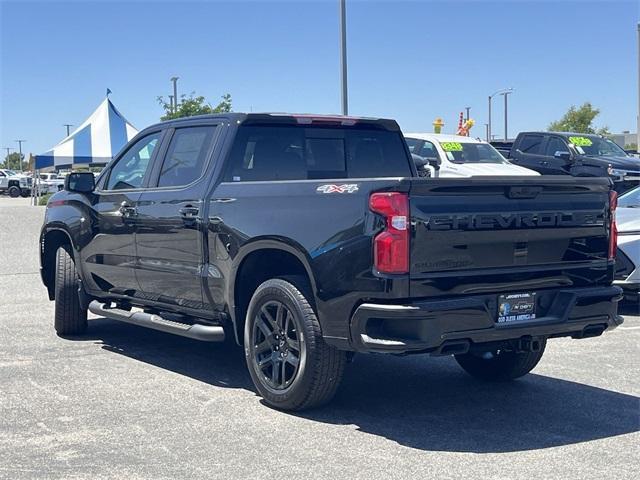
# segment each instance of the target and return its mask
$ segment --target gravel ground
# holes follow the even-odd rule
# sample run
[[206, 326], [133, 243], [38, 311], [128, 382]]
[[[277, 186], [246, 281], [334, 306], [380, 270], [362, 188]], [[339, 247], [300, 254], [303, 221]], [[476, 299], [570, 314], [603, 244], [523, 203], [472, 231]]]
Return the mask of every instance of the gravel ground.
[[0, 197], [0, 362], [0, 478], [125, 478], [129, 479], [200, 478], [430, 478], [592, 478], [631, 479], [640, 476], [640, 399], [640, 317], [628, 315], [624, 326], [599, 338], [580, 340], [552, 340], [541, 363], [530, 376], [509, 384], [484, 384], [468, 378], [451, 358], [360, 356], [350, 365], [335, 401], [324, 409], [298, 414], [279, 413], [264, 406], [254, 392], [239, 349], [229, 345], [205, 344], [104, 319], [91, 320], [88, 334], [77, 341], [59, 338], [53, 332], [53, 304], [48, 301], [38, 274], [37, 241], [44, 208], [27, 206], [29, 200]]

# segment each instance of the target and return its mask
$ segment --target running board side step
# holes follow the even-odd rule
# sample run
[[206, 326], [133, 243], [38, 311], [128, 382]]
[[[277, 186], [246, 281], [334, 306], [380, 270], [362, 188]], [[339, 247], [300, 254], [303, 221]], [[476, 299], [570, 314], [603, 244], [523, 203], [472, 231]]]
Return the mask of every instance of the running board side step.
[[109, 308], [107, 304], [92, 300], [89, 305], [89, 311], [95, 314], [115, 320], [161, 331], [202, 341], [213, 342], [223, 342], [225, 338], [224, 330], [222, 326], [216, 326], [197, 324], [190, 325], [165, 319], [158, 315], [141, 312], [132, 312], [116, 308]]

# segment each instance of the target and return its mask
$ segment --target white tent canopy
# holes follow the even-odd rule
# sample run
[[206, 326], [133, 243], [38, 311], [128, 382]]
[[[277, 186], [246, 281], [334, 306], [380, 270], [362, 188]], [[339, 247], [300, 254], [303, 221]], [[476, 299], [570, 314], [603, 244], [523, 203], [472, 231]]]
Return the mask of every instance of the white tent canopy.
[[82, 125], [50, 150], [41, 155], [36, 155], [35, 165], [36, 169], [67, 167], [78, 164], [105, 164], [130, 140], [135, 136], [138, 132], [115, 107], [108, 96]]

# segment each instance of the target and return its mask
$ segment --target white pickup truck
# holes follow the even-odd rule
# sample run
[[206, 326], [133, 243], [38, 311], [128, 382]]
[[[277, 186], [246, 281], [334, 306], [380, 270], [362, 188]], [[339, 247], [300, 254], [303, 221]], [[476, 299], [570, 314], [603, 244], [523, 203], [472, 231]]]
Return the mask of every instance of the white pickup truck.
[[493, 147], [488, 143], [480, 139], [464, 136], [427, 133], [409, 133], [404, 135], [411, 153], [424, 159], [424, 168], [431, 171], [431, 176], [452, 177], [493, 176], [536, 176], [540, 174], [527, 168], [516, 165], [508, 161]]
[[56, 173], [40, 173], [40, 184], [43, 188], [42, 187], [43, 192], [54, 193], [63, 189], [64, 187], [64, 176], [60, 176]]
[[25, 197], [30, 196], [33, 182], [32, 178], [20, 173], [7, 169], [0, 169], [0, 193], [7, 193], [12, 197], [16, 197], [21, 196]]

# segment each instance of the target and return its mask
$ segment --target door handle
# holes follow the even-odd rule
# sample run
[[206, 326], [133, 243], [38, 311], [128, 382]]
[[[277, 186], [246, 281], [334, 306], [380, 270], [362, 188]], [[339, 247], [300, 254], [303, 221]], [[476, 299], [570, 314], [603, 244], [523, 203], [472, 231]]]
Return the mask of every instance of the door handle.
[[123, 202], [120, 207], [119, 210], [124, 220], [133, 217], [137, 216], [137, 209], [133, 206], [127, 204]]
[[180, 212], [182, 218], [185, 225], [191, 226], [196, 223], [198, 218], [199, 208], [189, 205], [179, 209], [179, 214]]

